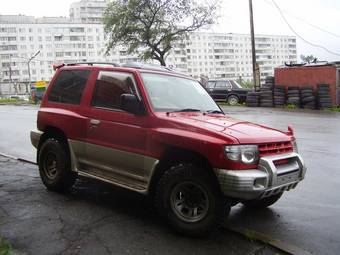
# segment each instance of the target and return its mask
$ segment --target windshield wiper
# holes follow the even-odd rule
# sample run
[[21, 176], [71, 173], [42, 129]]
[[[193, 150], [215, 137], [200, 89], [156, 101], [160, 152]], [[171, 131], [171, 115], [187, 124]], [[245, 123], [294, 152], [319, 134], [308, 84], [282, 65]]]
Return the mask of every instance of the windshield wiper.
[[219, 110], [209, 110], [205, 112], [208, 112], [206, 113], [220, 114], [224, 114], [224, 112]]
[[201, 110], [192, 108], [183, 108], [185, 109], [181, 109], [167, 112], [167, 113], [180, 112], [201, 112]]

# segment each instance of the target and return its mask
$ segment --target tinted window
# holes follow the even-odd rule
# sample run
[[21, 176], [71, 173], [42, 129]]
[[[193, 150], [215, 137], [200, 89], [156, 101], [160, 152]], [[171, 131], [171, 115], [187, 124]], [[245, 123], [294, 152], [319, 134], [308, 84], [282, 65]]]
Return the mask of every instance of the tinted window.
[[121, 94], [135, 94], [135, 82], [132, 74], [119, 72], [111, 72], [103, 71], [99, 73], [95, 86], [95, 89], [92, 101], [92, 105], [98, 107], [113, 109], [121, 109]]
[[215, 87], [216, 88], [226, 88], [226, 81], [217, 81]]
[[81, 99], [90, 71], [88, 70], [63, 70], [59, 75], [56, 80], [48, 97], [49, 102], [50, 101], [63, 103], [76, 104], [80, 104]]

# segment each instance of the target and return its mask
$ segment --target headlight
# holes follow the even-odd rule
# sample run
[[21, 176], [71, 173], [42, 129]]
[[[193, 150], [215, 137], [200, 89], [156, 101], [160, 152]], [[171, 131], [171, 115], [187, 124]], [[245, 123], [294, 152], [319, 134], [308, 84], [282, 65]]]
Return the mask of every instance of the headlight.
[[256, 164], [258, 161], [259, 157], [258, 146], [256, 145], [234, 145], [230, 146], [225, 146], [225, 154], [226, 156], [229, 160], [241, 162], [245, 164]]
[[290, 143], [292, 143], [293, 149], [294, 152], [297, 153], [298, 153], [298, 147], [295, 139]]

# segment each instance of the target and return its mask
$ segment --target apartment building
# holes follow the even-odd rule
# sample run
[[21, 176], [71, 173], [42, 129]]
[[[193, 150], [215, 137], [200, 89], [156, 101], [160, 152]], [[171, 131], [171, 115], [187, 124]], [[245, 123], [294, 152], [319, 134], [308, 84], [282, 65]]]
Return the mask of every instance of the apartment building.
[[79, 23], [102, 23], [102, 16], [108, 2], [108, 0], [80, 0], [82, 1], [72, 3], [69, 10], [70, 14], [70, 18], [72, 22]]
[[[87, 23], [91, 21], [80, 18], [80, 22], [75, 22], [76, 15], [70, 18], [37, 18], [21, 15], [16, 16], [6, 15], [0, 15], [0, 82], [20, 82], [42, 80], [50, 80], [54, 72], [52, 68], [52, 63], [65, 62], [98, 61], [119, 62], [138, 61], [138, 55], [128, 55], [123, 47], [118, 47], [110, 52], [109, 56], [105, 56], [105, 46], [106, 42], [103, 25], [99, 23]], [[249, 35], [200, 32], [193, 32], [186, 39], [175, 44], [167, 59], [167, 64], [184, 71], [197, 78], [202, 75], [212, 78], [222, 78], [237, 79], [241, 77], [246, 80], [252, 80], [251, 44]], [[296, 62], [296, 40], [294, 36], [256, 35], [256, 57], [259, 64], [262, 78], [273, 74], [274, 68], [288, 62]], [[35, 59], [29, 59], [36, 54]]]
[[[177, 43], [166, 61], [171, 65], [182, 68], [195, 77], [202, 75], [208, 76], [210, 78], [221, 78], [238, 79], [240, 76], [243, 79], [252, 80], [252, 66], [251, 43], [250, 36], [243, 34], [229, 34], [201, 32], [195, 32], [190, 34], [188, 40]], [[256, 56], [256, 60], [260, 67], [261, 74], [261, 78], [274, 74], [274, 67], [282, 65], [286, 62], [297, 62], [296, 43], [296, 38], [293, 36], [267, 35], [255, 35]]]

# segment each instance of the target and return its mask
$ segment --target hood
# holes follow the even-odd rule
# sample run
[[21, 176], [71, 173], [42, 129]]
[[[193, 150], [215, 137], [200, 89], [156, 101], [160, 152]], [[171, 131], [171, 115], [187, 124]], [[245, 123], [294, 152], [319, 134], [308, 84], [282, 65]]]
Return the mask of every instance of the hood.
[[200, 132], [205, 134], [210, 133], [211, 135], [218, 134], [223, 137], [231, 137], [237, 139], [240, 144], [255, 144], [290, 141], [292, 137], [281, 131], [245, 121], [238, 120], [224, 115], [218, 114], [187, 113], [180, 112], [182, 113], [174, 113], [164, 114], [163, 118], [164, 118], [176, 125], [182, 124], [179, 128], [186, 129], [196, 132]]

